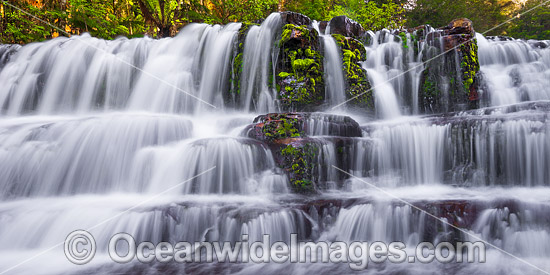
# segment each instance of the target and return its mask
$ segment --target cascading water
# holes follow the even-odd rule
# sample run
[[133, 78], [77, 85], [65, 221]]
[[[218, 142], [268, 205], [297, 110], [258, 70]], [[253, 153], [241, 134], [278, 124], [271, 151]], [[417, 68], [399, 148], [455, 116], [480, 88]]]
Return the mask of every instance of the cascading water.
[[261, 112], [275, 111], [274, 101], [276, 98], [276, 94], [272, 87], [268, 87], [269, 79], [274, 79], [274, 65], [276, 61], [277, 54], [273, 53], [276, 47], [273, 42], [277, 36], [281, 25], [281, 17], [277, 14], [272, 14], [265, 20], [261, 26], [255, 26], [251, 27], [244, 43], [243, 62], [243, 77], [241, 81], [243, 105], [245, 110], [249, 110], [253, 107]]
[[[443, 224], [411, 206], [387, 196], [384, 190], [548, 271], [550, 222], [547, 217], [550, 210], [550, 117], [549, 86], [550, 51], [547, 42], [500, 41], [477, 35], [483, 82], [487, 108], [449, 114], [414, 117], [405, 115], [421, 113], [418, 95], [428, 45], [414, 34], [401, 37], [385, 30], [369, 34], [365, 67], [374, 90], [380, 121], [343, 110], [346, 116], [316, 112], [304, 119], [303, 139], [319, 148], [312, 169], [318, 192], [310, 196], [292, 193], [292, 180], [279, 165], [282, 158], [272, 146], [250, 137], [254, 133], [248, 126], [258, 114], [279, 110], [274, 82], [278, 51], [277, 42], [283, 22], [280, 14], [271, 14], [260, 26], [250, 26], [242, 45], [242, 77], [238, 83], [238, 95], [224, 97], [232, 88], [232, 69], [242, 24], [217, 25], [193, 24], [183, 28], [176, 37], [157, 40], [143, 38], [106, 41], [83, 35], [20, 46], [0, 45], [0, 194], [0, 272], [19, 274], [66, 273], [145, 273], [162, 272], [207, 274], [225, 268], [233, 272], [279, 274], [283, 272], [349, 272], [348, 264], [264, 264], [242, 263], [229, 266], [222, 263], [188, 264], [115, 264], [107, 257], [107, 242], [118, 232], [128, 232], [138, 241], [239, 241], [242, 234], [248, 234], [250, 242], [262, 239], [262, 234], [271, 234], [271, 241], [288, 241], [291, 233], [297, 233], [300, 240], [355, 241], [401, 241], [411, 249], [421, 241], [467, 240], [473, 237]], [[522, 273], [528, 268], [489, 247], [487, 264], [384, 264], [371, 266], [364, 272], [396, 274], [423, 273], [483, 274]], [[319, 37], [324, 50], [325, 97], [323, 107], [336, 106], [347, 99], [340, 51], [329, 31]], [[67, 235], [76, 229], [86, 229], [95, 236], [99, 255], [87, 265], [77, 266], [67, 262], [61, 245]], [[332, 166], [351, 172], [356, 178], [347, 177]]]
[[330, 28], [328, 25], [323, 34], [320, 32], [318, 22], [315, 21], [313, 26], [315, 30], [319, 32], [322, 39], [322, 43], [324, 50], [323, 54], [324, 56], [325, 80], [326, 84], [325, 91], [325, 100], [332, 106], [339, 104], [346, 101], [345, 90], [345, 81], [342, 69], [342, 59], [340, 55], [340, 51], [336, 42], [330, 33]]
[[494, 106], [519, 103], [523, 101], [550, 100], [550, 93], [547, 88], [550, 84], [550, 41], [524, 41], [520, 40], [492, 38], [487, 39], [478, 33], [477, 38], [479, 46], [479, 59], [486, 86], [488, 100], [487, 105]]
[[397, 75], [402, 72], [403, 68], [402, 62], [403, 58], [403, 51], [400, 43], [393, 41], [393, 36], [383, 30], [376, 34], [370, 33], [371, 37], [372, 45], [365, 47], [367, 51], [367, 62], [364, 63], [364, 67], [367, 71], [367, 73], [372, 84], [376, 100], [376, 107], [382, 118], [394, 118], [400, 116], [401, 113], [399, 104], [396, 96], [402, 91], [398, 89], [403, 86], [401, 82], [405, 77]]

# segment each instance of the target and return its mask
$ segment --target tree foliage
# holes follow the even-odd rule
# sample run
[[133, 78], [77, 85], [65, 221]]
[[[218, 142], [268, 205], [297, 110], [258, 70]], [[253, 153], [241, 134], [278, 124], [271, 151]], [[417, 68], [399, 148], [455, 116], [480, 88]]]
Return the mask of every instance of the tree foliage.
[[285, 2], [282, 8], [287, 11], [294, 11], [299, 12], [313, 19], [318, 20], [329, 20], [329, 12], [339, 3], [334, 0], [308, 0], [304, 1], [300, 0], [289, 0]]
[[[254, 22], [262, 19], [276, 11], [293, 11], [302, 13], [315, 20], [330, 20], [333, 16], [345, 15], [358, 22], [366, 29], [373, 30], [388, 28], [414, 27], [420, 25], [429, 24], [435, 27], [443, 26], [455, 18], [466, 17], [472, 20], [477, 31], [484, 32], [514, 16], [518, 10], [527, 11], [545, 0], [529, 0], [520, 8], [511, 0], [325, 0], [108, 0], [11, 0], [10, 5], [0, 2], [0, 43], [25, 43], [52, 38], [64, 33], [77, 34], [88, 32], [93, 36], [109, 39], [122, 35], [128, 37], [147, 35], [158, 38], [175, 35], [178, 29], [187, 24], [194, 22], [202, 22], [212, 24], [225, 24], [231, 22]], [[525, 38], [549, 38], [550, 11], [549, 3], [529, 13], [522, 15], [512, 23], [493, 30], [489, 34], [505, 34]], [[9, 6], [14, 5], [34, 16]]]
[[550, 2], [546, 2], [545, 5], [543, 0], [529, 0], [524, 3], [519, 11], [520, 17], [512, 22], [509, 31], [507, 35], [517, 38], [546, 40], [550, 40]]
[[278, 0], [211, 0], [210, 18], [206, 20], [209, 23], [214, 23], [225, 24], [231, 22], [251, 22], [265, 18], [271, 13], [277, 11], [279, 2]]
[[[27, 43], [35, 41], [40, 41], [58, 36], [57, 30], [51, 26], [62, 27], [67, 18], [67, 13], [59, 6], [51, 5], [46, 8], [39, 8], [25, 1], [14, 1], [13, 4], [20, 6], [26, 13], [5, 4], [0, 4], [0, 38], [2, 42], [15, 43]], [[29, 15], [30, 14], [34, 15], [34, 17]]]
[[122, 17], [117, 15], [116, 7], [110, 1], [92, 0], [71, 0], [69, 11], [71, 16], [69, 20], [72, 26], [73, 32], [89, 32], [96, 37], [105, 38], [111, 38], [118, 35], [129, 35], [130, 33], [129, 29], [123, 23]]
[[411, 9], [406, 14], [408, 27], [413, 27], [425, 24], [429, 24], [435, 27], [440, 27], [445, 25], [454, 19], [464, 17], [472, 20], [476, 31], [483, 32], [490, 31], [487, 33], [493, 35], [500, 34], [504, 31], [505, 26], [494, 28], [507, 20], [514, 9], [514, 2], [511, 0], [455, 0], [451, 1], [445, 0], [417, 0]]
[[331, 18], [336, 16], [345, 15], [361, 24], [366, 30], [379, 30], [384, 28], [395, 29], [400, 28], [404, 25], [405, 21], [403, 16], [405, 12], [403, 4], [394, 2], [390, 0], [380, 2], [359, 0], [345, 0], [340, 4], [335, 6], [333, 10], [329, 12], [328, 17]]

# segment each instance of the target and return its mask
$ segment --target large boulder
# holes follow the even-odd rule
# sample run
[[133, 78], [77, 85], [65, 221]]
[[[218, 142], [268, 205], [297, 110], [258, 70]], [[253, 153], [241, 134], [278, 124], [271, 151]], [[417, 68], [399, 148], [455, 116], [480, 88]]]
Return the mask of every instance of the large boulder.
[[281, 14], [281, 18], [284, 25], [289, 24], [300, 26], [305, 26], [309, 28], [312, 28], [312, 20], [307, 16], [299, 13], [287, 11], [279, 13]]
[[248, 126], [245, 130], [245, 136], [268, 143], [287, 144], [293, 141], [292, 138], [302, 138], [312, 136], [356, 137], [362, 137], [362, 131], [357, 122], [348, 116], [343, 116], [319, 113], [272, 113], [256, 117], [253, 124]]
[[316, 30], [304, 25], [286, 24], [283, 28], [279, 45], [280, 48], [278, 61], [276, 65], [276, 84], [278, 92], [278, 98], [283, 110], [311, 110], [323, 103], [325, 94], [323, 89], [325, 88], [323, 74], [324, 70], [323, 65], [323, 57], [320, 51], [320, 47], [319, 36]]
[[330, 34], [338, 34], [347, 37], [352, 37], [356, 39], [363, 39], [366, 33], [362, 26], [358, 23], [352, 20], [345, 16], [338, 16], [331, 19], [329, 24], [330, 28]]
[[331, 34], [340, 48], [343, 59], [343, 69], [346, 80], [346, 97], [350, 100], [349, 104], [355, 106], [361, 107], [370, 110], [374, 110], [374, 100], [370, 82], [369, 82], [366, 70], [362, 67], [361, 63], [366, 61], [366, 51], [364, 45], [358, 40], [352, 37], [348, 37], [338, 34]]
[[326, 29], [328, 25], [329, 21], [320, 21], [318, 25], [320, 33], [323, 34], [325, 34]]
[[[327, 179], [327, 171], [334, 169], [327, 164], [326, 158], [333, 158], [339, 166], [346, 168], [349, 164], [349, 160], [354, 151], [354, 137], [362, 137], [362, 131], [357, 123], [349, 117], [316, 113], [273, 113], [259, 116], [255, 119], [253, 124], [245, 128], [243, 135], [253, 139], [261, 141], [270, 148], [277, 165], [285, 172], [289, 179], [291, 189], [298, 193], [308, 193], [315, 192]], [[328, 155], [326, 149], [328, 145], [338, 149]], [[347, 176], [341, 173], [337, 175], [343, 180]]]
[[424, 49], [423, 60], [425, 64], [425, 68], [421, 76], [418, 98], [420, 111], [426, 113], [439, 113], [459, 111], [478, 108], [479, 102], [479, 84], [481, 80], [480, 66], [477, 56], [478, 49], [472, 22], [464, 18], [454, 20], [446, 26], [417, 39], [425, 41], [428, 46]]
[[442, 30], [446, 32], [447, 35], [462, 34], [468, 34], [473, 35], [475, 34], [472, 21], [466, 18], [458, 18], [460, 19], [455, 19], [449, 23], [446, 27], [441, 28]]

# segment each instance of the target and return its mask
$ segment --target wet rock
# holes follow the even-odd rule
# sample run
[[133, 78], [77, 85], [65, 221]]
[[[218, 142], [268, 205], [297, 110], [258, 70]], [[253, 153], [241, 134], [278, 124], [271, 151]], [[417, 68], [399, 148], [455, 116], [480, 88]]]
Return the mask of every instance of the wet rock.
[[329, 21], [320, 21], [319, 24], [319, 29], [321, 34], [324, 34], [328, 25]]
[[528, 43], [533, 47], [539, 48], [541, 49], [545, 49], [549, 47], [550, 45], [550, 41], [545, 41], [529, 40]]
[[259, 25], [254, 23], [249, 23], [243, 22], [238, 32], [237, 39], [235, 39], [235, 50], [233, 54], [231, 65], [230, 85], [229, 92], [223, 92], [224, 101], [227, 106], [234, 106], [235, 102], [239, 102], [241, 84], [241, 80], [242, 68], [244, 55], [244, 46], [245, 40], [249, 30], [253, 26]]
[[255, 118], [253, 125], [248, 126], [245, 130], [245, 135], [251, 138], [269, 143], [286, 143], [286, 140], [292, 138], [297, 138], [305, 135], [304, 130], [305, 119], [304, 116], [298, 113], [284, 113], [280, 114], [276, 113], [264, 115]]
[[458, 18], [460, 19], [455, 19], [448, 24], [447, 26], [442, 28], [442, 29], [447, 35], [462, 34], [468, 34], [473, 35], [475, 34], [472, 21], [466, 18]]
[[515, 40], [514, 38], [506, 36], [498, 35], [500, 36], [486, 36], [484, 37], [488, 40], [497, 41], [511, 41]]
[[316, 30], [306, 26], [300, 26], [292, 24], [287, 24], [283, 28], [279, 45], [280, 48], [278, 61], [276, 67], [276, 83], [280, 105], [285, 110], [311, 110], [323, 103], [324, 98], [323, 57], [320, 51], [319, 35]]
[[331, 34], [338, 34], [347, 37], [352, 37], [360, 40], [364, 37], [366, 32], [360, 24], [352, 20], [345, 16], [338, 16], [331, 19], [329, 25]]
[[273, 113], [262, 115], [255, 118], [254, 123], [245, 129], [245, 135], [251, 138], [265, 142], [281, 144], [288, 144], [292, 138], [302, 138], [312, 136], [358, 137], [362, 137], [362, 132], [357, 122], [348, 116], [342, 116], [318, 113]]
[[368, 79], [366, 70], [361, 66], [361, 62], [366, 61], [366, 51], [364, 45], [358, 40], [354, 38], [345, 36], [338, 34], [332, 34], [333, 37], [337, 43], [342, 53], [343, 59], [343, 69], [346, 80], [346, 95], [347, 99], [351, 99], [349, 104], [370, 110], [374, 110], [374, 101], [370, 83]]
[[287, 11], [280, 13], [283, 24], [290, 24], [300, 26], [305, 26], [310, 29], [312, 28], [312, 20], [307, 16], [299, 13]]
[[9, 62], [11, 56], [15, 54], [19, 50], [21, 46], [20, 45], [12, 44], [7, 44], [5, 45], [0, 45], [0, 69], [8, 62]]
[[[362, 132], [357, 122], [349, 117], [316, 113], [273, 113], [259, 116], [255, 119], [253, 124], [245, 128], [243, 135], [263, 142], [269, 147], [278, 166], [287, 174], [292, 190], [298, 193], [308, 193], [317, 191], [328, 178], [327, 170], [335, 168], [329, 166], [328, 158], [332, 158], [339, 167], [349, 167], [349, 160], [354, 151], [353, 149], [354, 143], [353, 137], [360, 137]], [[346, 178], [346, 174], [338, 174], [337, 180], [342, 180]], [[326, 146], [336, 149], [328, 152]]]
[[[418, 102], [420, 110], [425, 113], [439, 113], [460, 111], [479, 108], [479, 86], [481, 82], [480, 67], [477, 56], [478, 50], [474, 29], [470, 20], [462, 18], [451, 21], [449, 25], [426, 35], [423, 39], [430, 46], [426, 48], [423, 56], [426, 63], [424, 71], [421, 77]], [[438, 59], [437, 63], [431, 59]]]

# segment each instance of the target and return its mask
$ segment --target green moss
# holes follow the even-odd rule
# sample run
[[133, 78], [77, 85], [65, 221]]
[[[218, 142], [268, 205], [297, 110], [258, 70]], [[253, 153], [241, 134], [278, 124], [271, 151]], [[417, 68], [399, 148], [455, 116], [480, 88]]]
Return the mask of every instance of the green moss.
[[437, 84], [427, 79], [424, 82], [423, 89], [425, 98], [426, 97], [431, 97], [433, 98], [438, 96], [440, 92], [438, 88], [437, 90]]
[[[316, 49], [318, 46], [318, 33], [314, 30], [310, 30], [305, 26], [299, 26], [288, 24], [283, 27], [283, 31], [279, 43], [281, 49], [280, 54], [280, 60], [278, 65], [277, 82], [280, 88], [278, 96], [284, 108], [297, 108], [317, 103], [322, 101], [324, 94], [324, 89], [322, 64], [323, 56]], [[290, 38], [293, 31], [296, 32], [295, 39], [291, 40]]]
[[299, 130], [299, 122], [297, 118], [290, 118], [282, 115], [273, 117], [275, 120], [268, 121], [263, 125], [262, 131], [267, 138], [272, 140], [277, 139], [292, 138], [299, 137], [304, 134]]
[[311, 58], [315, 57], [315, 51], [314, 51], [309, 48], [308, 47], [305, 51], [306, 56]]
[[463, 75], [463, 86], [466, 93], [470, 93], [470, 86], [474, 83], [474, 79], [476, 75], [480, 68], [479, 63], [477, 56], [478, 49], [477, 44], [477, 40], [475, 39], [470, 42], [462, 44], [460, 47], [461, 57], [462, 57], [461, 64], [461, 68]]
[[359, 63], [366, 60], [366, 51], [363, 44], [355, 39], [351, 38], [348, 38], [338, 34], [334, 34], [332, 35], [339, 47], [342, 53], [343, 70], [347, 80], [347, 98], [354, 98], [353, 103], [363, 107], [374, 108], [374, 102], [370, 84], [368, 80], [366, 72]]
[[232, 86], [231, 92], [239, 94], [240, 92], [240, 77], [242, 73], [242, 71], [243, 53], [241, 52], [236, 55], [233, 61], [233, 73], [231, 78]]
[[310, 30], [306, 27], [308, 26], [299, 26], [292, 24], [286, 24], [283, 28], [279, 45], [283, 45], [285, 43], [290, 40], [292, 32], [295, 31], [300, 32], [302, 37], [307, 37], [308, 41], [310, 38]]
[[401, 40], [403, 48], [408, 49], [407, 39], [406, 34], [405, 32], [399, 32], [398, 36], [402, 39]]
[[315, 165], [315, 160], [318, 153], [318, 149], [315, 145], [307, 144], [301, 147], [295, 147], [292, 145], [287, 146], [281, 150], [281, 155], [284, 159], [284, 167], [289, 173], [292, 186], [299, 192], [309, 192], [314, 190], [313, 181], [313, 177]]
[[312, 59], [296, 59], [292, 61], [292, 67], [295, 73], [298, 71], [302, 71], [301, 72], [309, 70], [311, 66], [317, 66], [318, 68], [318, 64]]
[[277, 75], [281, 78], [285, 78], [292, 75], [292, 74], [285, 72], [281, 72]]

